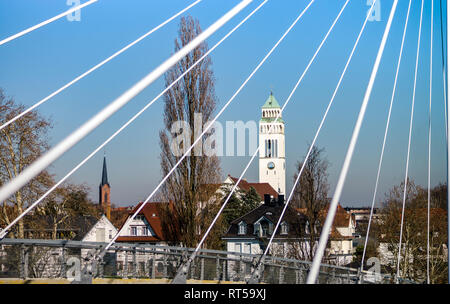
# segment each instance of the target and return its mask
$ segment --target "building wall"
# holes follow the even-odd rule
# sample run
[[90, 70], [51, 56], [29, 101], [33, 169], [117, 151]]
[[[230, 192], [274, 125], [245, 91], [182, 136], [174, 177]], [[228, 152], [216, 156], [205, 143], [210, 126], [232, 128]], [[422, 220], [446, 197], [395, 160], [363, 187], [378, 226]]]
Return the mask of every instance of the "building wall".
[[[239, 239], [235, 240], [227, 241], [227, 251], [230, 252], [234, 252], [250, 254], [261, 254], [262, 252], [260, 248], [259, 242], [255, 240], [244, 240]], [[239, 249], [240, 247], [240, 251], [238, 251]]]
[[99, 193], [99, 203], [103, 209], [104, 213], [106, 214], [107, 218], [110, 218], [111, 206], [111, 201], [110, 192], [111, 190], [109, 185], [107, 184], [100, 186]]
[[81, 241], [96, 242], [110, 242], [114, 236], [118, 231], [117, 230], [108, 219], [104, 216], [103, 215], [100, 219], [94, 226], [84, 237]]
[[[123, 229], [120, 234], [120, 236], [133, 236], [133, 233], [132, 235], [132, 231], [133, 227], [136, 227], [136, 232], [138, 233], [134, 236], [156, 236], [155, 232], [154, 232], [149, 224], [143, 215], [137, 215], [131, 222], [128, 226], [127, 229]], [[145, 227], [147, 230], [147, 234], [143, 234], [143, 230]]]
[[[262, 133], [260, 129], [271, 125], [266, 123], [260, 123], [260, 127], [259, 144], [262, 146], [259, 152], [259, 183], [268, 182], [278, 193], [278, 189], [280, 189], [281, 194], [285, 194], [285, 188], [286, 182], [285, 178], [286, 174], [285, 161], [285, 145], [284, 124], [283, 127], [283, 131], [279, 133], [271, 134]], [[266, 157], [265, 152], [265, 141], [273, 139], [277, 141], [277, 157]], [[275, 169], [269, 169], [268, 164], [272, 161], [275, 165]], [[282, 125], [281, 123], [276, 125]]]
[[353, 252], [353, 244], [352, 240], [331, 240], [330, 245], [330, 253], [335, 254], [352, 254]]
[[[281, 108], [262, 108], [261, 113], [262, 120], [261, 118], [259, 125], [259, 144], [261, 148], [259, 152], [259, 183], [265, 182], [269, 183], [276, 191], [286, 195], [286, 185], [285, 150], [285, 124], [282, 122], [269, 123], [265, 118], [271, 118], [275, 119], [279, 114], [279, 119], [281, 119]], [[266, 140], [272, 140], [276, 141], [275, 155], [266, 155]], [[269, 170], [268, 165], [270, 162], [274, 162], [275, 168]]]

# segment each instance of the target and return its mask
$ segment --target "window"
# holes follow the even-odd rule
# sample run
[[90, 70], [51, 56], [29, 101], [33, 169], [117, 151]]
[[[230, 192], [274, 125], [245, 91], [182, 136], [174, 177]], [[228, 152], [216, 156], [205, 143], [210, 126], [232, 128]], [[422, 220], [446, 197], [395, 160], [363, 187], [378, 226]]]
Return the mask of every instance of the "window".
[[245, 246], [244, 253], [252, 254], [251, 253], [251, 243], [246, 243]]
[[238, 234], [241, 235], [245, 235], [247, 233], [246, 230], [247, 226], [245, 222], [243, 221], [239, 223], [238, 226]]
[[147, 227], [143, 226], [145, 227], [142, 227], [142, 235], [147, 236], [148, 235], [148, 231]]
[[264, 237], [268, 235], [269, 229], [269, 225], [267, 221], [265, 221], [260, 224], [261, 226], [260, 236]]
[[273, 224], [269, 221], [266, 219], [264, 219], [260, 221], [260, 234], [258, 234], [262, 237], [265, 237], [271, 234], [273, 229]]
[[277, 140], [274, 140], [274, 157], [278, 157], [278, 150], [277, 145], [278, 147], [277, 143]]
[[112, 230], [109, 230], [109, 238], [111, 241], [112, 237]]
[[286, 222], [282, 222], [284, 223], [281, 223], [281, 234], [284, 235], [288, 234], [288, 224]]
[[241, 253], [241, 243], [235, 243], [235, 252], [240, 253]]
[[259, 223], [255, 223], [254, 226], [254, 234], [256, 235], [260, 235], [260, 233], [261, 225]]
[[273, 224], [267, 218], [263, 217], [254, 224], [254, 234], [259, 236], [261, 237], [265, 237], [272, 234], [273, 232]]
[[132, 236], [136, 236], [137, 234], [137, 227], [133, 226], [135, 227], [131, 227], [131, 234]]

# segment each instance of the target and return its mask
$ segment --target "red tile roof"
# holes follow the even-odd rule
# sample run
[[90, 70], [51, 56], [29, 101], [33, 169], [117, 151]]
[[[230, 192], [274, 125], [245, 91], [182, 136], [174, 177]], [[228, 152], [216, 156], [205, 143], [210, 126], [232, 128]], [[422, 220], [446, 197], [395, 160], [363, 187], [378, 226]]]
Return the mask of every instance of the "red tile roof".
[[[243, 190], [248, 191], [252, 187], [254, 188], [262, 200], [264, 199], [264, 194], [269, 194], [277, 199], [278, 195], [278, 194], [269, 183], [250, 183], [243, 179], [239, 182], [238, 187]], [[233, 177], [229, 175], [228, 175], [232, 180], [235, 184], [238, 180], [238, 178]]]
[[[152, 242], [165, 241], [164, 234], [163, 236], [162, 229], [161, 220], [158, 213], [158, 205], [162, 204], [166, 204], [168, 203], [154, 202], [148, 202], [137, 215], [143, 215], [149, 224], [156, 235], [157, 236], [121, 236], [117, 238], [116, 242]], [[142, 201], [129, 212], [129, 216], [133, 215], [142, 204]], [[123, 225], [122, 226], [120, 229], [122, 229]]]

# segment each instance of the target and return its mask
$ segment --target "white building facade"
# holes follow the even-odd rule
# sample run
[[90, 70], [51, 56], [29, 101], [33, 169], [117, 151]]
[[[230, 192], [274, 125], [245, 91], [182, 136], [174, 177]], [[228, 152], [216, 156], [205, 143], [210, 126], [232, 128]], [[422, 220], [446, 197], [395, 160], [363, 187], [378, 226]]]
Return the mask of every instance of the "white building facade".
[[272, 92], [262, 108], [262, 116], [259, 125], [259, 143], [261, 146], [259, 153], [259, 183], [268, 183], [280, 194], [285, 194], [286, 177], [285, 152], [285, 125], [281, 113], [281, 108], [274, 96], [273, 96]]

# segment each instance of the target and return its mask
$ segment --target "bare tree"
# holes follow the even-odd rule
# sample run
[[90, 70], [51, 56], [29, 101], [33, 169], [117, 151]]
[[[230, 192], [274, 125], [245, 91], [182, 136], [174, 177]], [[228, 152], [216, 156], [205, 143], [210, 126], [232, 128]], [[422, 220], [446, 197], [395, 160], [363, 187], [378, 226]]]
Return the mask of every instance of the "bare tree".
[[[162, 192], [164, 199], [173, 203], [162, 210], [162, 224], [168, 237], [174, 240], [178, 240], [186, 246], [195, 246], [204, 231], [205, 224], [210, 222], [212, 212], [202, 212], [199, 208], [199, 202], [208, 201], [209, 197], [200, 197], [211, 194], [202, 190], [202, 185], [220, 182], [220, 165], [217, 156], [205, 156], [200, 151], [206, 138], [203, 138], [193, 150], [191, 154], [183, 160], [164, 185]], [[181, 158], [182, 154], [174, 153], [173, 140], [182, 135], [184, 140], [177, 144], [176, 149], [181, 149], [184, 153], [199, 135], [206, 124], [212, 117], [216, 104], [213, 73], [211, 59], [207, 57], [180, 80], [165, 94], [164, 123], [166, 128], [160, 132], [161, 160], [161, 168], [163, 175], [167, 174]], [[208, 49], [206, 42], [202, 44], [181, 60], [165, 74], [166, 87], [170, 84], [206, 53]], [[175, 53], [202, 32], [199, 23], [191, 17], [181, 18], [178, 37], [175, 41]], [[183, 129], [173, 130], [173, 126], [180, 121], [187, 123]], [[201, 121], [197, 120], [199, 112], [201, 116]], [[218, 207], [218, 201], [213, 209]]]
[[89, 215], [98, 218], [101, 216], [100, 207], [88, 199], [88, 188], [84, 185], [64, 184], [53, 191], [41, 204], [37, 206], [35, 212], [26, 218], [26, 227], [34, 233], [38, 235], [46, 235], [45, 231], [50, 231], [50, 239], [56, 239], [63, 237], [70, 237], [70, 232], [62, 235], [57, 233], [61, 229], [68, 231], [74, 227], [77, 217]]
[[[410, 279], [419, 282], [426, 280], [427, 254], [427, 194], [426, 190], [415, 184], [412, 180], [408, 180], [407, 185], [403, 227], [401, 258], [400, 261], [400, 277]], [[392, 188], [387, 196], [382, 209], [382, 221], [379, 226], [380, 235], [379, 238], [381, 242], [387, 245], [387, 250], [392, 253], [392, 260], [390, 264], [392, 267], [392, 275], [396, 273], [401, 220], [403, 201], [403, 195], [404, 183]], [[446, 252], [445, 246], [447, 238], [446, 218], [446, 211], [440, 208], [432, 208], [430, 211], [430, 279], [431, 283], [442, 283], [446, 282], [447, 266]], [[432, 200], [431, 205], [437, 205]]]
[[[51, 125], [50, 121], [44, 118], [34, 111], [31, 111], [19, 119], [4, 128], [0, 132], [0, 186], [11, 180], [20, 174], [23, 170], [48, 149], [48, 144], [47, 133]], [[7, 225], [17, 216], [23, 212], [26, 207], [40, 196], [46, 188], [52, 184], [52, 178], [47, 171], [43, 171], [25, 186], [5, 201], [1, 202], [2, 206], [0, 210], [0, 224]], [[16, 104], [12, 98], [7, 98], [0, 88], [0, 123], [3, 124], [25, 110], [24, 106]], [[10, 236], [15, 236], [20, 238], [24, 238], [24, 222], [21, 220], [14, 231]]]
[[[66, 204], [69, 198], [63, 193], [62, 193], [55, 198], [47, 201], [42, 209], [42, 215], [50, 222], [51, 230], [51, 239], [57, 239], [57, 235], [58, 227], [62, 224], [68, 219], [70, 215], [66, 207]], [[54, 191], [62, 192], [66, 189], [58, 189]], [[62, 200], [57, 200], [56, 198], [60, 198]]]
[[[314, 146], [307, 161], [298, 183], [294, 191], [293, 199], [293, 205], [298, 208], [302, 209], [302, 213], [304, 213], [307, 219], [307, 227], [305, 237], [308, 238], [307, 244], [301, 248], [303, 251], [302, 256], [309, 260], [313, 259], [318, 237], [320, 236], [323, 217], [323, 213], [328, 203], [328, 193], [329, 187], [327, 178], [328, 178], [327, 170], [329, 165], [327, 160], [323, 158], [324, 148], [320, 149]], [[298, 162], [297, 168], [299, 172], [304, 162]], [[297, 179], [298, 174], [295, 174], [294, 181]]]

